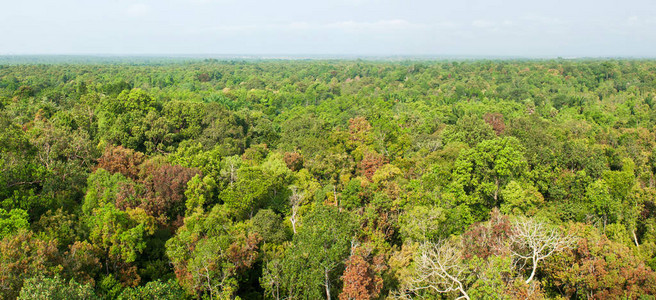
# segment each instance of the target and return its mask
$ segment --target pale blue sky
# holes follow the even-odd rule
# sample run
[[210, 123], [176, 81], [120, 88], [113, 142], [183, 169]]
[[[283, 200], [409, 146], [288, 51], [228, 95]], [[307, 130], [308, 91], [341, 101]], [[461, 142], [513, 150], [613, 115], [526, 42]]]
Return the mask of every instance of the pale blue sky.
[[344, 0], [305, 1], [297, 0], [259, 1], [249, 0], [30, 0], [2, 0], [0, 12], [0, 54], [239, 54], [248, 55], [271, 54], [385, 55], [538, 56], [613, 56], [656, 57], [656, 0], [572, 0], [566, 1], [494, 0], [489, 1], [471, 0], [456, 1]]

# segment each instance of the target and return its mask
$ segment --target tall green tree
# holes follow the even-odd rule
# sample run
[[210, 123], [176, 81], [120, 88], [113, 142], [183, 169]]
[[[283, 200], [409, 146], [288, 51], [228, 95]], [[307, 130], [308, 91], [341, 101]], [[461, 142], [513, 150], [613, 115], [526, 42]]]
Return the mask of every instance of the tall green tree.
[[318, 205], [302, 219], [302, 224], [289, 247], [280, 261], [273, 261], [268, 264], [264, 276], [271, 276], [275, 272], [280, 272], [278, 284], [267, 287], [269, 293], [274, 294], [274, 290], [278, 290], [282, 294], [292, 298], [323, 298], [330, 299], [335, 296], [339, 286], [338, 279], [345, 260], [349, 255], [350, 248], [355, 238], [355, 225], [352, 216], [346, 212], [340, 212], [337, 208], [330, 206]]
[[502, 189], [513, 179], [519, 179], [527, 173], [527, 163], [523, 153], [523, 148], [517, 139], [513, 137], [505, 137], [481, 142], [476, 147], [461, 153], [456, 162], [453, 177], [456, 184], [463, 189], [465, 193], [471, 196], [471, 204], [478, 210], [484, 212], [500, 205], [502, 201], [501, 196]]

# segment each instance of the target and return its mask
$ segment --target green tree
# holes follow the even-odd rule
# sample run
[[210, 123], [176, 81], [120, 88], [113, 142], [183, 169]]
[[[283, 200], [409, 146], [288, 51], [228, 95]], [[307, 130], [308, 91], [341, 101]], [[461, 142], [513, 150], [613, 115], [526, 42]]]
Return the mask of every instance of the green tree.
[[185, 203], [186, 207], [186, 215], [188, 215], [194, 211], [199, 210], [204, 211], [205, 207], [214, 204], [214, 195], [217, 185], [213, 177], [207, 176], [202, 177], [199, 173], [187, 182], [187, 187], [184, 194], [187, 199]]
[[269, 190], [272, 184], [271, 179], [262, 172], [260, 168], [254, 167], [243, 166], [236, 171], [237, 180], [220, 193], [219, 198], [224, 202], [226, 207], [237, 219], [242, 220], [253, 215], [259, 208], [263, 206], [269, 195]]
[[344, 264], [344, 260], [349, 256], [349, 250], [354, 237], [355, 224], [350, 214], [345, 212], [340, 212], [336, 207], [319, 205], [303, 218], [303, 226], [299, 228], [298, 232], [294, 237], [292, 244], [285, 253], [281, 261], [270, 261], [263, 276], [270, 276], [279, 269], [281, 273], [279, 282], [279, 286], [268, 286], [268, 292], [275, 295], [274, 290], [279, 290], [288, 297], [319, 298], [323, 295], [330, 300], [337, 285], [338, 275], [336, 271]]
[[399, 217], [400, 232], [405, 241], [423, 242], [424, 241], [434, 241], [446, 237], [445, 226], [446, 216], [442, 208], [433, 206], [413, 206], [410, 210], [406, 212]]
[[145, 238], [149, 235], [153, 234], [155, 230], [155, 222], [154, 218], [148, 215], [141, 209], [129, 209], [125, 211], [118, 210], [112, 203], [106, 203], [94, 209], [92, 215], [87, 217], [87, 225], [89, 229], [89, 239], [92, 244], [100, 249], [103, 254], [103, 258], [106, 271], [119, 272], [119, 279], [127, 285], [136, 285], [140, 279], [135, 273], [135, 269], [131, 264], [137, 259], [139, 254], [146, 248]]
[[586, 197], [594, 213], [602, 219], [602, 223], [604, 227], [608, 224], [616, 222], [621, 209], [621, 199], [616, 198], [611, 195], [607, 184], [603, 179], [599, 179], [588, 186], [586, 193]]
[[503, 202], [500, 207], [501, 212], [507, 215], [525, 215], [529, 216], [534, 215], [541, 210], [544, 201], [544, 197], [535, 187], [527, 183], [522, 184], [513, 180], [508, 183], [501, 191], [501, 197], [503, 198]]
[[77, 283], [73, 280], [72, 280], [67, 283], [59, 277], [47, 278], [41, 275], [25, 280], [22, 287], [19, 295], [17, 299], [24, 300], [30, 299], [47, 300], [69, 300], [67, 299], [81, 300], [100, 299], [95, 294], [91, 285], [88, 284], [84, 285]]
[[121, 192], [123, 188], [131, 184], [131, 181], [120, 173], [111, 174], [107, 171], [103, 169], [99, 169], [90, 175], [87, 181], [87, 190], [82, 207], [82, 211], [85, 215], [89, 215], [93, 214], [93, 210], [100, 207], [105, 204], [110, 204], [115, 205], [118, 196]]
[[500, 193], [505, 186], [513, 179], [519, 179], [523, 177], [527, 170], [527, 163], [523, 155], [523, 149], [518, 140], [512, 137], [505, 137], [492, 140], [483, 141], [474, 148], [461, 153], [456, 162], [453, 177], [456, 183], [464, 189], [465, 193], [473, 197], [471, 204], [480, 209], [483, 209], [482, 213], [501, 204]]
[[470, 147], [474, 147], [481, 142], [487, 140], [494, 139], [496, 135], [492, 127], [481, 118], [474, 116], [466, 116], [458, 119], [455, 125], [449, 126], [442, 132], [443, 142], [445, 145], [453, 142], [460, 142], [468, 144]]
[[22, 229], [29, 229], [28, 214], [23, 210], [19, 209], [15, 209], [8, 212], [0, 207], [0, 239], [10, 235]]
[[186, 217], [184, 225], [179, 228], [175, 236], [166, 242], [166, 253], [173, 264], [178, 281], [188, 294], [196, 297], [204, 295], [211, 298], [232, 298], [237, 291], [238, 287], [238, 275], [252, 266], [257, 254], [259, 239], [258, 235], [251, 235], [237, 234], [243, 228], [234, 228], [231, 220], [221, 205], [217, 205], [207, 214], [197, 211]]
[[253, 227], [253, 231], [261, 237], [265, 243], [269, 243], [280, 244], [289, 238], [289, 232], [283, 225], [281, 216], [269, 209], [264, 209], [259, 211], [251, 220]]
[[165, 282], [158, 280], [149, 282], [143, 286], [139, 286], [131, 288], [124, 289], [117, 299], [124, 300], [143, 300], [154, 299], [171, 300], [184, 299], [185, 297], [184, 290], [173, 280]]

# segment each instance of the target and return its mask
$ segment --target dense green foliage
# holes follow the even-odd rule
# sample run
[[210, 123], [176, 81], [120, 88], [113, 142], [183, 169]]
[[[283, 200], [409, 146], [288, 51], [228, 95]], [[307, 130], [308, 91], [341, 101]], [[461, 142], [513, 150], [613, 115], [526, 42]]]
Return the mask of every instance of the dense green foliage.
[[640, 298], [656, 293], [656, 61], [468, 61], [456, 62], [274, 61], [202, 61], [150, 64], [9, 64], [0, 66], [0, 298], [71, 299], [235, 299], [380, 299], [396, 297], [523, 299], [560, 298], [577, 299]]

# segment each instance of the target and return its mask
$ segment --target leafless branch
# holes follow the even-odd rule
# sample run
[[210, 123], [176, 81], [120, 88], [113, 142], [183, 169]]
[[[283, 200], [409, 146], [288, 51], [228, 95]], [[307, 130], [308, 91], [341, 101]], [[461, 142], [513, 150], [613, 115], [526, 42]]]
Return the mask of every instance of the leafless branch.
[[512, 245], [511, 250], [512, 255], [516, 257], [526, 265], [530, 260], [532, 268], [531, 274], [525, 283], [530, 283], [534, 277], [539, 263], [541, 261], [557, 252], [559, 252], [569, 248], [574, 244], [575, 240], [573, 236], [561, 234], [556, 227], [550, 226], [543, 222], [527, 218], [519, 218], [514, 224], [510, 237]]
[[415, 259], [415, 272], [414, 277], [411, 282], [411, 286], [408, 290], [413, 292], [423, 290], [431, 290], [438, 293], [447, 293], [457, 291], [462, 295], [458, 298], [470, 299], [465, 290], [463, 283], [465, 267], [462, 263], [462, 255], [460, 251], [456, 246], [449, 242], [438, 242], [440, 243], [425, 242], [420, 247]]

